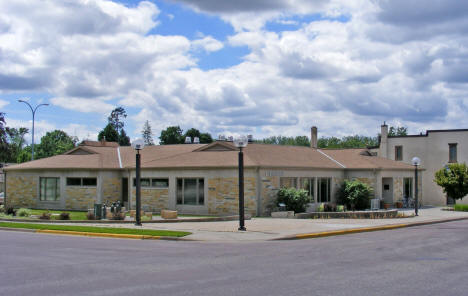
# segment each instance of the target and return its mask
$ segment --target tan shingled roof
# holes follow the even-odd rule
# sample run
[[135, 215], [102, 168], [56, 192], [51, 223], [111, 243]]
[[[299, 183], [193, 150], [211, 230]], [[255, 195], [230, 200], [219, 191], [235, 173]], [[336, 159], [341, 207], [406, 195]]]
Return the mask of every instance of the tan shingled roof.
[[321, 151], [329, 156], [349, 169], [402, 169], [400, 170], [414, 169], [414, 166], [398, 161], [396, 161], [385, 158], [375, 156], [371, 156], [366, 153], [367, 149], [364, 148], [360, 149], [319, 149]]
[[[249, 167], [292, 168], [310, 168], [343, 169], [342, 163], [346, 169], [413, 169], [410, 165], [379, 157], [360, 155], [365, 149], [323, 150], [319, 150], [306, 147], [272, 145], [251, 143], [244, 150], [244, 166]], [[209, 168], [238, 167], [238, 150], [230, 143], [224, 142], [219, 145], [215, 143], [209, 145], [203, 144], [161, 145], [145, 147], [141, 152], [142, 168]], [[131, 147], [113, 147], [108, 145], [100, 146], [95, 142], [88, 146], [80, 146], [68, 152], [69, 154], [60, 155], [28, 162], [6, 168], [6, 170], [35, 169], [67, 169], [71, 168], [82, 169], [122, 169], [135, 167], [135, 150]], [[92, 153], [78, 155], [72, 153]]]

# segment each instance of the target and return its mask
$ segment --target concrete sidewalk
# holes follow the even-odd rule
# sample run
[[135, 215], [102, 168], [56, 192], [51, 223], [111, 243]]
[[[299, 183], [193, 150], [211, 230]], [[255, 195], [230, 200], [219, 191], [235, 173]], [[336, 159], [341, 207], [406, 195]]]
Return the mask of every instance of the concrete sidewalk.
[[[311, 234], [329, 232], [334, 232], [342, 235], [336, 231], [356, 229], [362, 229], [385, 226], [396, 225], [402, 225], [426, 223], [433, 221], [439, 221], [464, 218], [468, 219], [468, 212], [463, 212], [443, 211], [439, 208], [434, 208], [420, 209], [418, 217], [383, 219], [284, 219], [262, 218], [254, 218], [245, 221], [247, 230], [246, 232], [238, 231], [238, 221], [208, 222], [187, 222], [179, 223], [147, 224], [143, 223], [142, 229], [176, 230], [193, 232], [193, 234], [185, 237], [185, 239], [205, 241], [217, 241], [221, 242], [226, 241], [236, 242], [243, 241], [261, 241], [295, 237], [299, 237], [304, 234]], [[99, 224], [98, 226], [119, 227], [130, 228], [139, 227], [129, 224]], [[412, 210], [401, 211], [409, 215], [415, 212]], [[91, 226], [89, 223], [85, 226]]]

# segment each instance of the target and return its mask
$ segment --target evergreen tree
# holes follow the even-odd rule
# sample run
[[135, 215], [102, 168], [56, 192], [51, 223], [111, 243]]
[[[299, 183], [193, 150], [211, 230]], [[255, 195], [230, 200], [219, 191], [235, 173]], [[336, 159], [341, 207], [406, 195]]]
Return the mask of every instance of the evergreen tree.
[[154, 142], [152, 137], [153, 135], [151, 127], [148, 120], [146, 120], [142, 132], [142, 136], [146, 146], [150, 146], [154, 145]]
[[108, 123], [105, 128], [101, 131], [99, 132], [98, 137], [98, 141], [102, 141], [103, 140], [111, 142], [119, 142], [119, 135], [114, 127], [111, 123]]
[[126, 118], [127, 116], [127, 114], [124, 108], [122, 107], [118, 107], [113, 110], [108, 118], [108, 122], [112, 125], [119, 135], [120, 130], [123, 129], [124, 125], [124, 122], [121, 121], [121, 117]]
[[130, 146], [130, 139], [126, 134], [125, 130], [123, 129], [121, 129], [119, 136], [118, 142], [120, 146]]

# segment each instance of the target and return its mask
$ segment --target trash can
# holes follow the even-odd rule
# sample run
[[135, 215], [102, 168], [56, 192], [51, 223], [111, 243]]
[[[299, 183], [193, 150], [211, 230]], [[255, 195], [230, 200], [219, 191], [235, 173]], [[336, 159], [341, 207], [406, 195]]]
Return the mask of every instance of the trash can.
[[94, 215], [96, 220], [101, 220], [102, 218], [102, 204], [94, 204]]

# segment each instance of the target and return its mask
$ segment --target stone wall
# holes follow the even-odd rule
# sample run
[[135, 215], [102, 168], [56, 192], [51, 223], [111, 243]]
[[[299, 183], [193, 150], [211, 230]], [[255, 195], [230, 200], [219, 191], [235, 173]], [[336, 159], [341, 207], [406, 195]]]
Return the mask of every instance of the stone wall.
[[[207, 198], [208, 213], [218, 215], [238, 214], [239, 210], [238, 192], [238, 178], [210, 178], [208, 181], [208, 200]], [[256, 178], [252, 177], [244, 177], [244, 198], [245, 212], [252, 215], [256, 215], [257, 210], [256, 195]]]
[[275, 206], [277, 195], [279, 188], [279, 177], [262, 177], [261, 182], [261, 211], [260, 215], [265, 216], [269, 216], [272, 210]]
[[83, 187], [67, 186], [65, 190], [65, 208], [71, 210], [86, 210], [92, 208], [94, 204], [97, 200], [97, 191], [96, 187]]
[[33, 176], [23, 175], [16, 176], [11, 174], [7, 174], [6, 183], [6, 197], [7, 195], [6, 202], [8, 206], [14, 206], [15, 208], [24, 207], [31, 208], [35, 208], [37, 203], [38, 198], [38, 194], [37, 190], [38, 186], [38, 178]]
[[366, 184], [370, 187], [372, 188], [372, 193], [371, 198], [373, 198], [375, 197], [376, 187], [376, 179], [374, 178], [354, 178], [354, 179]]
[[[168, 189], [148, 188], [141, 188], [141, 208], [143, 211], [154, 212], [159, 212], [164, 209], [168, 209], [169, 191]], [[132, 201], [132, 209], [136, 209], [136, 203], [135, 198]], [[132, 196], [136, 197], [136, 191], [134, 187], [132, 190]]]
[[403, 200], [404, 190], [404, 185], [403, 178], [401, 177], [394, 177], [393, 180], [393, 200], [394, 202], [398, 201]]
[[102, 180], [102, 201], [110, 203], [115, 202], [121, 199], [122, 178], [113, 177], [103, 177]]

